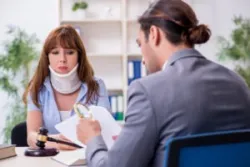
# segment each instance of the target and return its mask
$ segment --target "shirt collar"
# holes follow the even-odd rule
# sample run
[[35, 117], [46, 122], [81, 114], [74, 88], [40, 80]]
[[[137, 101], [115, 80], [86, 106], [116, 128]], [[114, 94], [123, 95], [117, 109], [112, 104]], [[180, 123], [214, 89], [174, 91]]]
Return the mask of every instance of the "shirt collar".
[[162, 67], [162, 71], [163, 70], [166, 68], [168, 61], [166, 60]]

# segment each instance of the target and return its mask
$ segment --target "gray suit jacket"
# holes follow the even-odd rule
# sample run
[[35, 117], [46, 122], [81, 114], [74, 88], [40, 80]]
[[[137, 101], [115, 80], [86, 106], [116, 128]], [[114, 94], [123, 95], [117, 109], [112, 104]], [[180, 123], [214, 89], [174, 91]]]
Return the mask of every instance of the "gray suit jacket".
[[246, 84], [237, 74], [224, 67], [206, 59], [197, 51], [193, 49], [185, 49], [172, 55], [164, 70], [135, 81], [130, 85], [128, 93], [128, 108], [125, 120], [125, 124], [120, 135], [112, 148], [108, 151], [101, 136], [94, 138], [87, 146], [86, 156], [89, 167], [163, 167], [165, 147], [166, 141], [171, 137], [188, 135], [200, 133], [229, 130], [250, 128], [250, 95]]

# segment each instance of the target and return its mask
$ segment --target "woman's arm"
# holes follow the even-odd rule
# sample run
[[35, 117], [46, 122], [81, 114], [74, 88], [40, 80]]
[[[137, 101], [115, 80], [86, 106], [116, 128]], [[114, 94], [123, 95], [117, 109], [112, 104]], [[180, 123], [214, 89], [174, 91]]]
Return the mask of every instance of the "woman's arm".
[[[42, 125], [42, 113], [39, 111], [31, 111], [27, 113], [27, 135], [28, 133], [27, 141], [28, 145], [33, 148], [37, 148], [36, 144], [37, 140], [37, 136], [38, 136], [39, 129]], [[57, 144], [55, 143], [50, 142], [46, 142], [46, 148], [57, 148]], [[50, 137], [57, 138], [58, 138], [58, 134], [54, 135], [50, 135]]]
[[[32, 148], [39, 148], [36, 146], [38, 131], [39, 133], [39, 129], [42, 125], [42, 115], [40, 111], [31, 111], [33, 112], [28, 112], [27, 117], [27, 135], [28, 133], [27, 141], [28, 145]], [[54, 142], [49, 142], [48, 140], [45, 145], [46, 148], [55, 148], [61, 150], [72, 150], [76, 149], [76, 148], [69, 146], [61, 144], [58, 144]], [[49, 135], [50, 137], [61, 140], [71, 142], [62, 135], [60, 134], [55, 134], [53, 135]]]
[[[29, 94], [28, 97], [28, 101], [27, 106], [28, 110], [26, 122], [27, 124], [27, 141], [28, 145], [32, 148], [37, 148], [36, 144], [37, 140], [38, 132], [39, 132], [39, 128], [43, 126], [43, 122], [42, 113], [39, 107], [36, 106], [33, 102]], [[76, 148], [61, 144], [53, 143], [55, 142], [51, 142], [47, 141], [45, 145], [46, 148], [56, 148], [62, 150], [71, 150]], [[63, 135], [59, 134], [54, 134], [56, 135], [49, 135], [50, 137], [61, 140], [68, 141]]]
[[27, 125], [27, 142], [29, 146], [33, 148], [37, 148], [36, 144], [36, 140], [39, 129], [42, 125], [42, 115], [40, 111], [31, 111], [33, 112], [28, 112], [27, 115], [27, 121], [26, 119]]

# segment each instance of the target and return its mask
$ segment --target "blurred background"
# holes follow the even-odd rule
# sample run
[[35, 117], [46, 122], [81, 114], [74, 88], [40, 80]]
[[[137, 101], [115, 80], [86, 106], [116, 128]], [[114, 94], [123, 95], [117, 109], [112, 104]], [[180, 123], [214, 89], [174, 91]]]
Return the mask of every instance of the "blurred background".
[[[153, 0], [42, 0], [0, 0], [0, 106], [0, 143], [5, 143], [10, 142], [10, 134], [13, 127], [20, 122], [25, 121], [26, 115], [26, 108], [21, 100], [24, 89], [33, 73], [37, 63], [43, 43], [50, 31], [60, 25], [65, 24], [69, 24], [73, 25], [83, 40], [88, 56], [97, 76], [103, 79], [108, 90], [114, 116], [117, 121], [123, 121], [126, 108], [127, 89], [131, 81], [146, 76], [146, 68], [142, 65], [140, 51], [135, 42], [136, 37], [139, 27], [136, 20]], [[212, 31], [212, 36], [208, 43], [195, 47], [208, 58], [238, 72], [246, 81], [250, 86], [250, 20], [250, 0], [185, 0], [192, 7], [196, 13], [200, 23], [207, 24]]]

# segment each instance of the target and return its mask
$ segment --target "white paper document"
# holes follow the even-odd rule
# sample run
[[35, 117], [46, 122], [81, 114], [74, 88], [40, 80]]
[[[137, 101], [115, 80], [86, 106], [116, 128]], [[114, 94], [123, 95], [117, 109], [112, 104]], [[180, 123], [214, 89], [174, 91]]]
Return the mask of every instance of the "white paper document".
[[[90, 106], [89, 108], [92, 112], [92, 114], [94, 119], [99, 121], [100, 123], [101, 129], [101, 133], [104, 140], [108, 148], [109, 149], [110, 149], [114, 142], [113, 138], [111, 137], [115, 136], [119, 135], [119, 134], [121, 130], [121, 126], [118, 124], [109, 111], [102, 107], [98, 106]], [[64, 121], [56, 125], [55, 128], [63, 135], [73, 142], [83, 147], [87, 147], [85, 145], [80, 142], [77, 138], [76, 131], [76, 126], [78, 123], [79, 118], [76, 113], [75, 115]]]
[[86, 165], [85, 152], [85, 148], [81, 148], [83, 149], [79, 149], [71, 151], [60, 151], [57, 155], [52, 157], [52, 159], [58, 162], [68, 166], [79, 166]]

